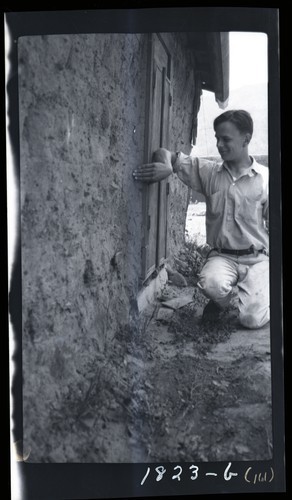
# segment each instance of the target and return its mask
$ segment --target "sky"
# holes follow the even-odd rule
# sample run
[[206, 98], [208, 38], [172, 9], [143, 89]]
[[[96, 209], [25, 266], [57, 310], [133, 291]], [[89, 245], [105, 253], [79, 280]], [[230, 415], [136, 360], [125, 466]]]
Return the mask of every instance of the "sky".
[[267, 35], [264, 33], [238, 32], [232, 32], [229, 34], [230, 54], [230, 90], [249, 84], [262, 83], [267, 82], [268, 61], [267, 54]]
[[[227, 107], [221, 110], [215, 100], [214, 93], [203, 91], [198, 118], [198, 134], [196, 144], [192, 154], [200, 156], [218, 155], [216, 144], [214, 139], [213, 122], [214, 118], [223, 112], [229, 109], [245, 109], [251, 113], [254, 121], [254, 133], [250, 148], [250, 154], [267, 154], [268, 150], [268, 131], [267, 98], [268, 66], [267, 46], [268, 42], [267, 35], [263, 33], [243, 32], [229, 32], [229, 39], [230, 74], [229, 87], [229, 99]], [[255, 87], [259, 84], [263, 84], [259, 87]]]

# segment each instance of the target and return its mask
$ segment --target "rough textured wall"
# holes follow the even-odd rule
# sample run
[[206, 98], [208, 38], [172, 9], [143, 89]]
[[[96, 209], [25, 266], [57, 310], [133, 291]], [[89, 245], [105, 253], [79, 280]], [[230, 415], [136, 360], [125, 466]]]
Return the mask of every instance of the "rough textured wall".
[[[52, 418], [58, 417], [71, 399], [86, 394], [98, 367], [107, 358], [113, 336], [124, 326], [136, 322], [136, 303], [141, 265], [142, 187], [133, 181], [132, 170], [144, 160], [144, 145], [146, 72], [146, 35], [91, 34], [87, 35], [60, 35], [25, 37], [19, 39], [19, 98], [20, 120], [22, 274], [23, 320], [24, 440], [31, 461], [66, 460], [66, 456], [75, 457], [73, 450], [55, 451], [49, 438]], [[193, 116], [194, 78], [191, 55], [186, 53], [184, 35], [165, 33], [164, 37], [172, 57], [173, 102], [170, 129], [170, 149], [189, 152]], [[171, 258], [177, 254], [183, 242], [188, 190], [176, 177], [172, 175], [169, 202], [169, 250]]]
[[[174, 151], [182, 151], [188, 155], [191, 150], [191, 136], [194, 114], [195, 79], [194, 74], [194, 62], [191, 51], [187, 50], [186, 36], [182, 33], [164, 33], [163, 37], [170, 51], [172, 59], [172, 77], [173, 99], [171, 115], [170, 132], [170, 149]], [[185, 225], [189, 194], [188, 188], [178, 179], [176, 175], [172, 175], [170, 179], [169, 214], [168, 229], [168, 239], [169, 257], [171, 262], [174, 255], [177, 255], [185, 240]]]
[[[86, 391], [90, 364], [95, 362], [99, 354], [109, 349], [112, 336], [121, 325], [129, 323], [134, 314], [140, 264], [142, 216], [141, 192], [132, 179], [132, 169], [142, 162], [144, 142], [146, 61], [146, 41], [143, 35], [90, 34], [24, 37], [19, 39], [19, 99], [20, 121], [22, 271], [23, 321], [24, 422], [25, 440], [31, 451], [30, 460], [44, 460], [50, 445], [46, 431], [52, 411], [58, 410], [71, 392], [76, 394]], [[39, 448], [33, 449], [37, 441]]]

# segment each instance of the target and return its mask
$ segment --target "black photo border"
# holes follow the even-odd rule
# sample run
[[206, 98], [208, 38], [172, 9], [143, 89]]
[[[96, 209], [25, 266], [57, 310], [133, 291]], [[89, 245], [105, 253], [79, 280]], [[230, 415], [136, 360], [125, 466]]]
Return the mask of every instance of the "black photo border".
[[[20, 174], [18, 114], [17, 40], [22, 36], [53, 34], [149, 32], [228, 31], [262, 32], [268, 35], [269, 90], [268, 95], [269, 119], [269, 153], [270, 175], [270, 253], [271, 327], [273, 426], [273, 458], [269, 461], [244, 462], [172, 463], [121, 464], [65, 463], [48, 463], [44, 464], [17, 462], [17, 469], [23, 489], [23, 500], [133, 498], [236, 493], [272, 493], [285, 491], [285, 444], [284, 393], [282, 255], [281, 178], [281, 141], [279, 39], [279, 12], [278, 8], [254, 7], [197, 7], [118, 8], [110, 9], [24, 11], [12, 12], [6, 11], [5, 16], [11, 42], [11, 50], [8, 55], [10, 70], [7, 88], [9, 125], [8, 131], [13, 153], [13, 165], [18, 182]], [[16, 351], [13, 359], [16, 369], [12, 389], [14, 440], [22, 438], [22, 375], [21, 350], [22, 346], [21, 301], [21, 270], [20, 231], [18, 226], [18, 239], [9, 294], [9, 313], [16, 341]], [[157, 481], [156, 466], [163, 466], [166, 470], [161, 480]], [[178, 466], [182, 468], [181, 481], [173, 480], [172, 476], [179, 471], [173, 469]], [[198, 478], [193, 480], [196, 469], [189, 469], [191, 465], [198, 466]], [[141, 482], [149, 467], [151, 472], [142, 486]], [[216, 477], [208, 477], [208, 473], [217, 473]]]

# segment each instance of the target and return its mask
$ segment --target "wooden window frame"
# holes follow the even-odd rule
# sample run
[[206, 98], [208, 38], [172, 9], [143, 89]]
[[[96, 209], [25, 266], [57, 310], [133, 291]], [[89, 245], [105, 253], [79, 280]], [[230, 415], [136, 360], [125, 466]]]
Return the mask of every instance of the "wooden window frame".
[[[159, 147], [165, 147], [169, 148], [169, 131], [171, 119], [172, 99], [172, 90], [171, 86], [172, 74], [172, 62], [170, 52], [165, 42], [160, 34], [156, 33], [152, 33], [148, 35], [147, 46], [147, 69], [146, 92], [145, 132], [144, 155], [144, 162], [147, 163], [151, 162], [153, 152], [152, 148], [153, 132], [153, 104], [156, 75], [155, 56], [162, 47], [165, 52], [165, 56], [167, 60], [166, 66], [163, 69], [163, 83], [161, 95], [161, 119]], [[159, 270], [164, 264], [167, 258], [168, 252], [168, 206], [169, 180], [158, 183], [158, 191], [157, 208], [157, 217], [154, 223], [157, 224], [155, 231], [156, 236], [154, 243], [150, 237], [151, 219], [149, 215], [149, 205], [151, 196], [150, 192], [152, 188], [148, 185], [143, 185], [142, 201], [143, 221], [143, 227], [141, 279], [142, 284], [150, 278], [155, 276]], [[150, 245], [156, 244], [155, 250], [156, 254], [155, 263], [149, 266]], [[166, 85], [168, 86], [169, 96], [166, 95]], [[167, 118], [165, 122], [165, 112], [167, 112]], [[161, 208], [165, 213], [160, 213]], [[168, 107], [166, 111], [166, 102]], [[153, 253], [154, 247], [151, 248]], [[164, 231], [163, 236], [161, 231]]]

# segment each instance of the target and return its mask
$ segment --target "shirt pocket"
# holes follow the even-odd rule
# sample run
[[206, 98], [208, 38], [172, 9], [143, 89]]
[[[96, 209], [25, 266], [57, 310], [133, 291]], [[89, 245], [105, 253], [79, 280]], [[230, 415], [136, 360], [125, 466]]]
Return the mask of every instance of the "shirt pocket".
[[216, 218], [222, 215], [225, 201], [225, 196], [223, 192], [222, 191], [218, 191], [208, 196], [207, 201], [208, 216], [211, 217]]
[[260, 211], [262, 211], [262, 205], [260, 199], [246, 196], [242, 198], [238, 209], [238, 214], [241, 219], [246, 220], [250, 222], [258, 223], [260, 215]]

